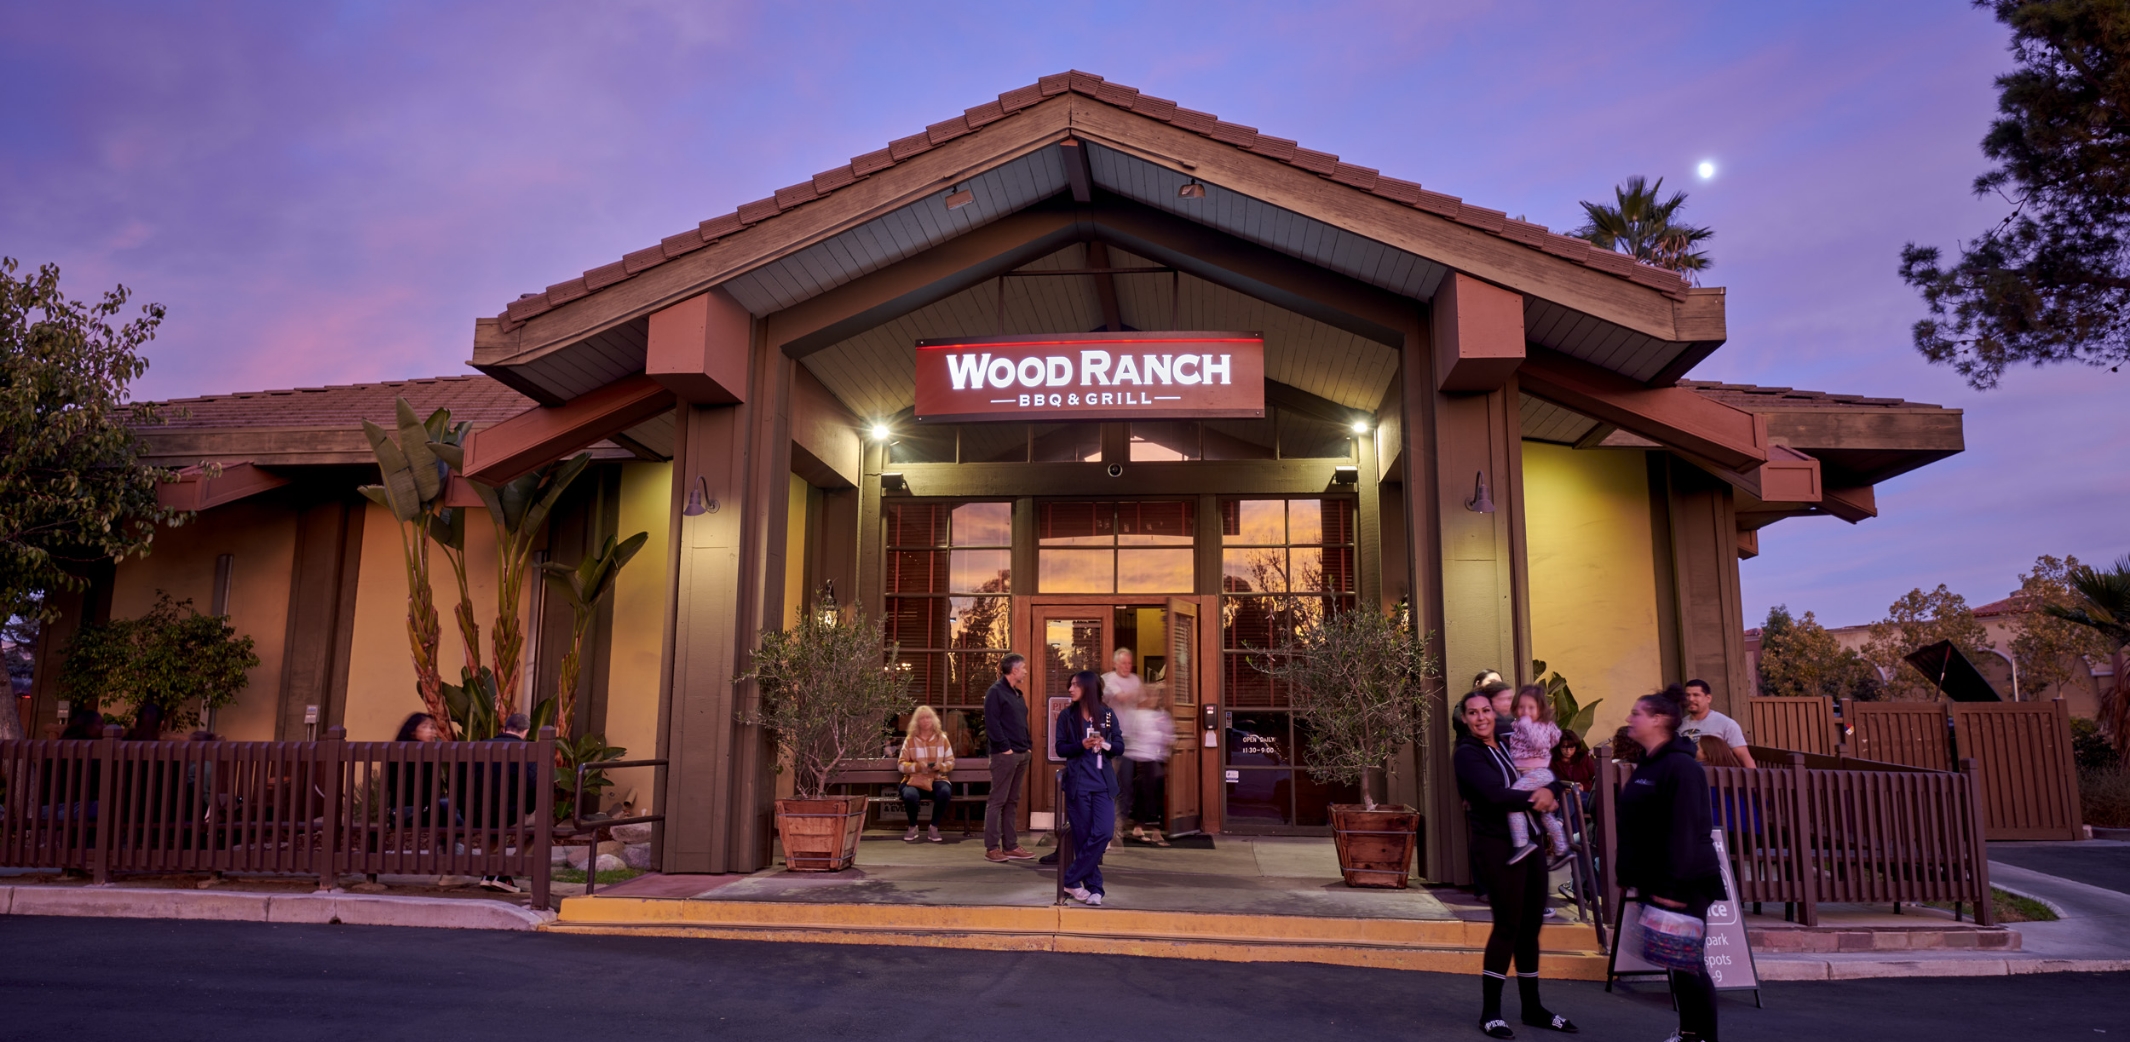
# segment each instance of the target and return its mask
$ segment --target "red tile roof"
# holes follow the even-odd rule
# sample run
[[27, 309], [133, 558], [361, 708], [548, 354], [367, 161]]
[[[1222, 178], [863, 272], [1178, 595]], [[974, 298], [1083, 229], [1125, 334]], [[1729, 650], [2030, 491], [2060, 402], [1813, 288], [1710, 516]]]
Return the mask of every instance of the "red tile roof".
[[166, 422], [147, 429], [158, 430], [193, 428], [355, 428], [366, 418], [389, 427], [395, 419], [395, 398], [404, 397], [424, 416], [438, 407], [450, 409], [454, 422], [469, 421], [482, 426], [509, 418], [536, 404], [533, 400], [485, 375], [468, 375], [412, 379], [362, 384], [232, 393], [156, 402]]
[[1870, 407], [1920, 409], [1943, 409], [1943, 406], [1909, 401], [1896, 398], [1879, 398], [1856, 395], [1829, 393], [1788, 388], [1703, 381], [1680, 380], [1678, 386], [1691, 389], [1706, 397], [1749, 411], [1755, 407], [1768, 408], [1843, 408]]
[[780, 213], [808, 203], [916, 155], [1061, 93], [1079, 94], [1304, 169], [1326, 179], [1473, 227], [1683, 299], [1689, 283], [1675, 272], [1643, 264], [1623, 254], [1602, 250], [1579, 238], [1552, 233], [1544, 226], [1507, 217], [1504, 212], [1465, 204], [1459, 198], [1427, 190], [1417, 183], [1384, 176], [1374, 169], [1341, 162], [1338, 156], [1303, 148], [1291, 140], [1261, 134], [1254, 128], [1228, 122], [1081, 71], [1044, 76], [1038, 83], [1012, 90], [947, 120], [794, 185], [648, 247], [510, 303], [498, 319], [505, 328], [733, 234]]

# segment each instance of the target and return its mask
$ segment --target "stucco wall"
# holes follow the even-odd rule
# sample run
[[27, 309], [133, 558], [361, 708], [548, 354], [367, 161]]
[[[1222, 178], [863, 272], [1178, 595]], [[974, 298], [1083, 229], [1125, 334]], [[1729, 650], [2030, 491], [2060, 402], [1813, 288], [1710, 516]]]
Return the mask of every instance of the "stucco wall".
[[[149, 556], [125, 560], [115, 571], [111, 610], [113, 618], [135, 618], [152, 608], [160, 589], [176, 600], [190, 599], [203, 615], [213, 608], [216, 559], [223, 554], [234, 555], [229, 610], [232, 628], [252, 638], [261, 663], [249, 672], [249, 682], [234, 704], [221, 710], [214, 721], [217, 732], [233, 740], [273, 740], [282, 683], [290, 585], [296, 542], [296, 515], [273, 497], [262, 497], [215, 508], [183, 526], [158, 530]], [[182, 731], [165, 734], [183, 738]]]
[[1602, 741], [1623, 723], [1632, 698], [1661, 686], [1663, 672], [1658, 628], [1649, 491], [1644, 453], [1626, 450], [1581, 450], [1528, 440], [1522, 445], [1534, 655], [1565, 676], [1582, 704], [1602, 697], [1591, 737], [1592, 745]]
[[[657, 756], [661, 672], [666, 625], [672, 472], [670, 463], [630, 463], [622, 466], [618, 532], [623, 538], [640, 531], [651, 535], [646, 544], [619, 575], [614, 593], [612, 638], [610, 646], [606, 734], [608, 742], [625, 747], [631, 760]], [[615, 787], [609, 791], [617, 799], [636, 791], [637, 807], [649, 812], [656, 800], [651, 769], [615, 771]]]

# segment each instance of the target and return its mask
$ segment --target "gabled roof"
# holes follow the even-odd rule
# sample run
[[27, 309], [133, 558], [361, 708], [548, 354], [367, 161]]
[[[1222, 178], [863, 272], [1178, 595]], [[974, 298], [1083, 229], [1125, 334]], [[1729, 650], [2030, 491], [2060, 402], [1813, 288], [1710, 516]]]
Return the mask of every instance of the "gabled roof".
[[1058, 94], [1074, 93], [1283, 163], [1335, 183], [1441, 217], [1495, 236], [1653, 289], [1681, 301], [1690, 287], [1681, 276], [1532, 223], [1423, 188], [1420, 184], [1382, 175], [1378, 170], [1344, 162], [1336, 155], [1301, 147], [1296, 141], [1259, 133], [1255, 128], [1228, 122], [1084, 72], [1074, 71], [1043, 77], [1037, 83], [1005, 92], [990, 101], [821, 173], [616, 260], [510, 302], [496, 320], [503, 331], [565, 303], [602, 290], [773, 217], [807, 206], [919, 155]]
[[1933, 404], [1912, 402], [1896, 398], [1883, 398], [1765, 386], [1682, 380], [1678, 385], [1691, 388], [1705, 396], [1746, 411], [1804, 408], [1899, 408], [1943, 411], [1945, 407]]

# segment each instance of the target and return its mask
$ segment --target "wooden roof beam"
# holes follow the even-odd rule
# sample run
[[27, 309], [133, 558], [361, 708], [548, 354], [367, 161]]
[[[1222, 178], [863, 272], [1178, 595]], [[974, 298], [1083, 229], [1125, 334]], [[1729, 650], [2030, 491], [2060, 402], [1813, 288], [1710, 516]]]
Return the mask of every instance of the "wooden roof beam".
[[1651, 388], [1595, 364], [1531, 344], [1523, 364], [1516, 373], [1521, 391], [1736, 472], [1760, 466], [1770, 458], [1765, 419], [1678, 387]]
[[1432, 300], [1432, 329], [1434, 373], [1437, 390], [1465, 394], [1491, 391], [1505, 387], [1525, 360], [1524, 297], [1456, 271], [1444, 277]]
[[157, 485], [157, 497], [160, 505], [177, 510], [197, 512], [239, 500], [289, 484], [291, 480], [244, 461], [220, 465], [197, 465], [179, 469], [177, 482]]
[[468, 436], [465, 448], [465, 476], [489, 484], [501, 484], [632, 427], [675, 407], [676, 395], [651, 375], [642, 375], [621, 380], [556, 406], [538, 406]]

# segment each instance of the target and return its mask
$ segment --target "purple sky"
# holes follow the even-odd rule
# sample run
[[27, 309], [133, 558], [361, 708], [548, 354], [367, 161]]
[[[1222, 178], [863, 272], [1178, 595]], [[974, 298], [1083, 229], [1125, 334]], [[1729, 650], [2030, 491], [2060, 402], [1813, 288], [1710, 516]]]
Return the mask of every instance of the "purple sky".
[[[2007, 37], [1986, 15], [1958, 3], [1458, 4], [1452, 13], [1412, 13], [1405, 4], [940, 5], [754, 6], [626, 1], [607, 4], [115, 4], [70, 0], [0, 10], [0, 254], [61, 264], [77, 296], [120, 281], [171, 309], [139, 394], [156, 397], [462, 372], [475, 316], [818, 172], [1047, 73], [1076, 67], [1560, 229], [1579, 224], [1578, 199], [1603, 197], [1622, 176], [1643, 172], [1693, 193], [1687, 216], [1717, 229], [1708, 284], [1730, 287], [1730, 343], [1693, 376], [1908, 398], [1966, 409], [1968, 453], [1879, 488], [1882, 517], [1853, 527], [1831, 519], [1792, 520], [1762, 533], [1762, 556], [1743, 565], [1748, 620], [1780, 601], [1836, 624], [1869, 621], [1903, 590], [1945, 582], [1977, 603], [2003, 596], [2038, 553], [2108, 561], [2130, 549], [2130, 420], [2119, 376], [2085, 368], [2016, 372], [1985, 395], [1916, 357], [1906, 333], [1921, 307], [1894, 274], [1904, 240], [1950, 245], [1985, 228], [2001, 207], [1969, 196]], [[1702, 159], [1720, 166], [1712, 182], [1693, 176]]]

